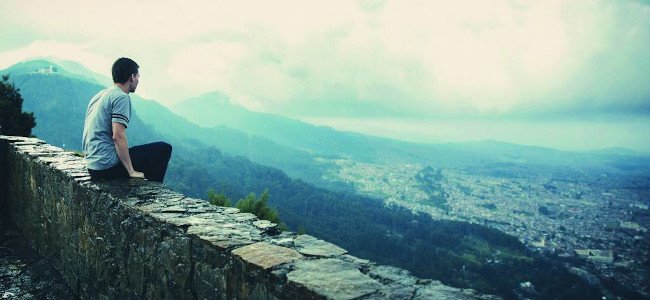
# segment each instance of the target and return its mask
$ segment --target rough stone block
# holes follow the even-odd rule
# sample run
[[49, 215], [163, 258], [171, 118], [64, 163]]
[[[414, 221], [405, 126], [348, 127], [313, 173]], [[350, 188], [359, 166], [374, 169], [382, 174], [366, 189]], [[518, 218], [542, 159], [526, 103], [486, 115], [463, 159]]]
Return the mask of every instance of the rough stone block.
[[240, 257], [244, 260], [260, 267], [266, 269], [301, 258], [303, 256], [295, 250], [284, 247], [277, 246], [264, 242], [259, 242], [254, 244], [245, 246], [232, 251], [232, 253]]
[[294, 239], [294, 244], [298, 249], [299, 252], [305, 255], [313, 256], [328, 257], [336, 256], [346, 254], [347, 251], [335, 245], [308, 235], [300, 235]]
[[287, 274], [288, 281], [294, 283], [301, 285], [313, 290], [327, 298], [336, 299], [353, 299], [376, 292], [383, 287], [380, 283], [368, 276], [361, 273], [356, 265], [337, 259], [327, 258], [326, 259], [304, 260], [295, 262], [295, 270]]

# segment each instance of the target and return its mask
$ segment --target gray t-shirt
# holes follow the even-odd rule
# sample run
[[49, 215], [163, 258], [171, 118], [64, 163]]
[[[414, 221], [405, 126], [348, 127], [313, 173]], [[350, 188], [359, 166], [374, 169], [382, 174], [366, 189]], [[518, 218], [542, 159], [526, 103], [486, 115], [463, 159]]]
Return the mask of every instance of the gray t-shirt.
[[114, 166], [120, 162], [117, 153], [113, 139], [112, 122], [122, 123], [127, 127], [131, 116], [131, 98], [117, 86], [114, 86], [103, 90], [98, 93], [91, 99], [87, 109], [84, 125], [83, 138], [83, 151], [86, 155], [85, 159], [87, 168], [94, 170], [103, 170]]

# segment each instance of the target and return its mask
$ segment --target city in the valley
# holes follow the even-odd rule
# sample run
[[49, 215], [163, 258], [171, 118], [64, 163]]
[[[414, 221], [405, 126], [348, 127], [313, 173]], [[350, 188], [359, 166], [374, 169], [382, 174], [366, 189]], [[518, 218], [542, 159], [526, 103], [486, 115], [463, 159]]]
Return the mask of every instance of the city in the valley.
[[650, 262], [649, 258], [648, 229], [650, 225], [650, 213], [648, 209], [650, 198], [650, 179], [646, 176], [622, 175], [603, 172], [584, 172], [578, 168], [568, 169], [538, 167], [466, 168], [454, 168], [438, 169], [417, 164], [372, 164], [343, 159], [329, 161], [334, 167], [325, 175], [326, 179], [342, 181], [351, 184], [358, 192], [386, 200], [386, 205], [395, 204], [405, 206], [414, 211], [426, 212], [436, 219], [466, 221], [492, 227], [517, 237], [531, 250], [565, 259], [567, 268], [590, 284], [599, 285], [602, 278], [611, 280], [642, 293], [647, 293], [649, 284], [645, 270]]

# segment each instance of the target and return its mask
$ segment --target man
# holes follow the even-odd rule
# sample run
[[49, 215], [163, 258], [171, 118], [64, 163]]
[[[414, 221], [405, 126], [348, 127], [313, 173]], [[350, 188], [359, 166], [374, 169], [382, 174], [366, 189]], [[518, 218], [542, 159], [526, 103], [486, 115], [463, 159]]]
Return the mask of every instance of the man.
[[86, 164], [91, 177], [95, 180], [125, 178], [146, 178], [150, 180], [161, 182], [163, 181], [171, 154], [172, 148], [169, 144], [162, 142], [153, 143], [129, 148], [127, 139], [126, 130], [132, 115], [131, 100], [128, 94], [135, 91], [139, 82], [139, 65], [129, 58], [118, 58], [112, 67], [113, 86], [99, 92], [91, 99], [87, 109], [84, 125], [83, 140], [83, 148]]

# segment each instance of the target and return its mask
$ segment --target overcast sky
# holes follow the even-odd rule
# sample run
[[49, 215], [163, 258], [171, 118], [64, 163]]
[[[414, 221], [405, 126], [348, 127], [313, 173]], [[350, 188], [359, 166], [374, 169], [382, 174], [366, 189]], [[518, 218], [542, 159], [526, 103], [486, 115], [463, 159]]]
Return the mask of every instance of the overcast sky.
[[0, 69], [33, 56], [54, 56], [79, 62], [95, 72], [108, 76], [112, 62], [119, 56], [130, 56], [141, 65], [141, 84], [138, 94], [169, 104], [210, 91], [219, 90], [230, 96], [233, 101], [251, 109], [304, 118], [325, 120], [337, 118], [368, 119], [398, 118], [403, 120], [478, 119], [622, 119], [650, 116], [650, 3], [642, 1], [429, 1], [110, 1], [3, 1], [0, 5]]

